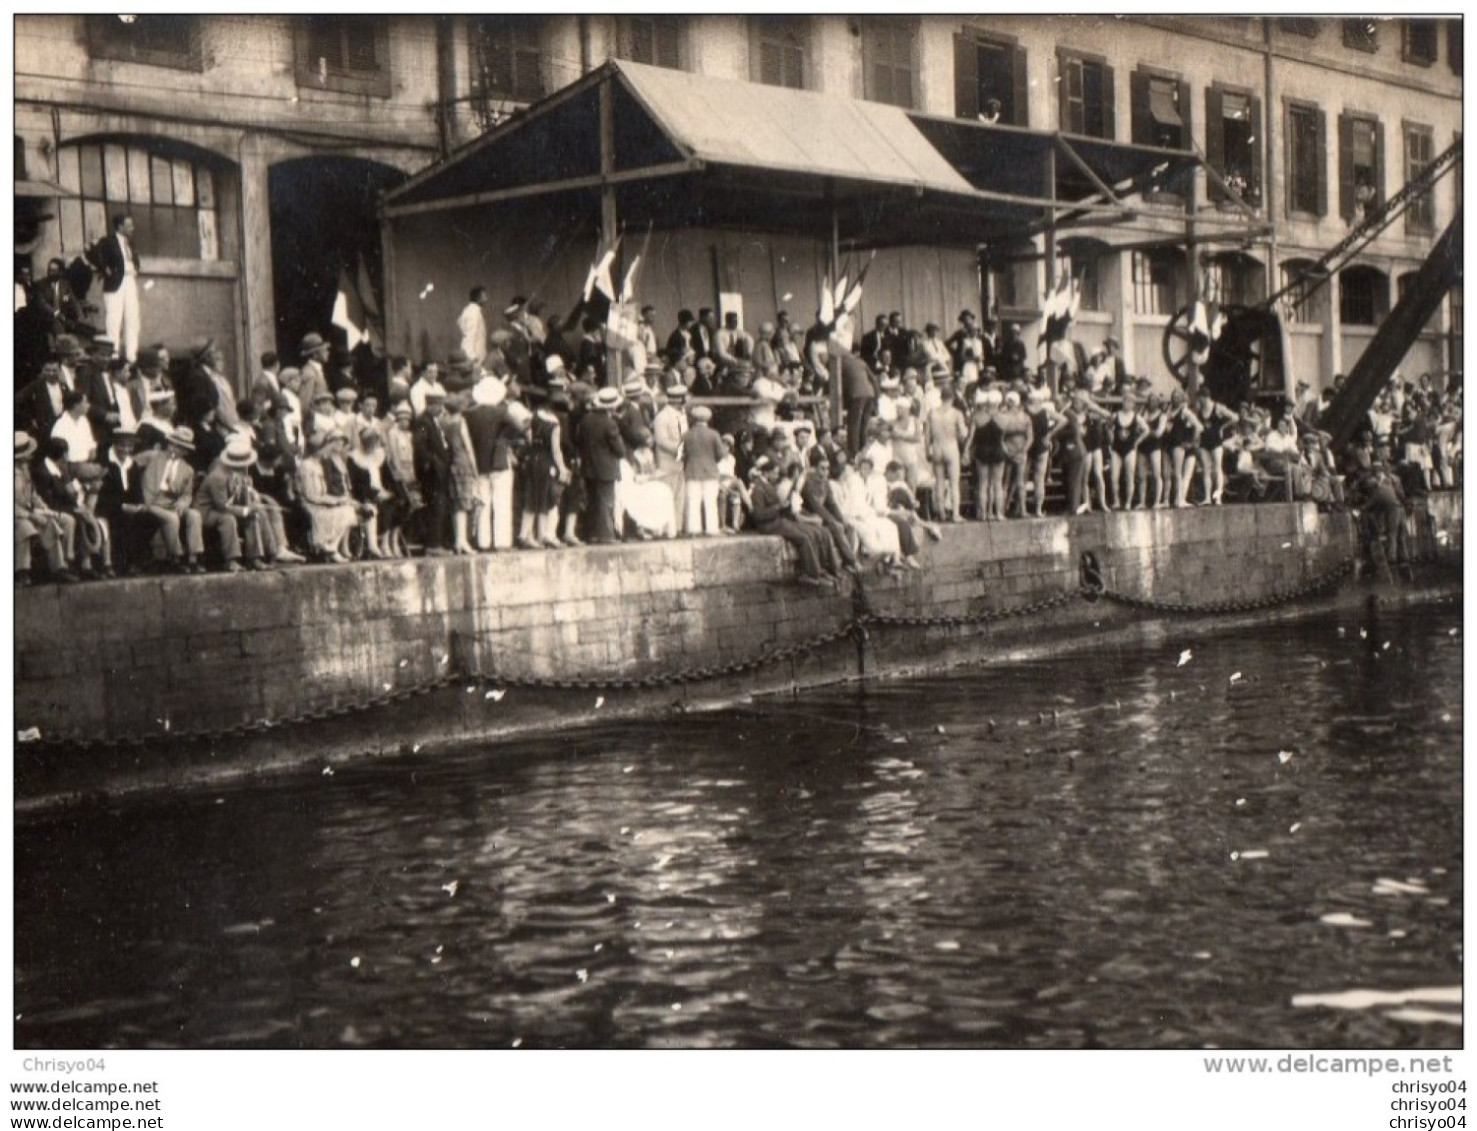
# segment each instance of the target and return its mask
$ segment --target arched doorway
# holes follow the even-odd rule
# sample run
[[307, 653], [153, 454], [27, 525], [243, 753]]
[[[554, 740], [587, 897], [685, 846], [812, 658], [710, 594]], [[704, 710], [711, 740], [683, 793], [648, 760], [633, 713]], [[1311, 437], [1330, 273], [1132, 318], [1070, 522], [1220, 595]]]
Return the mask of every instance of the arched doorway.
[[[304, 335], [316, 331], [341, 348], [346, 344], [344, 331], [332, 328], [331, 320], [341, 277], [353, 290], [372, 322], [378, 318], [384, 286], [382, 257], [376, 208], [379, 195], [404, 181], [407, 175], [391, 166], [363, 158], [315, 155], [274, 164], [269, 173], [276, 350], [293, 365]], [[375, 331], [375, 341], [383, 342], [382, 325]]]

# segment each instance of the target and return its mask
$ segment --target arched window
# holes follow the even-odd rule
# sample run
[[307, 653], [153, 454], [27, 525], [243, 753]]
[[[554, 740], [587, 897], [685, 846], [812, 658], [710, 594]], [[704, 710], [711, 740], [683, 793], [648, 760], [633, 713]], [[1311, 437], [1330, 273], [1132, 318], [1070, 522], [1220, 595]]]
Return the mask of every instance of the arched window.
[[1365, 265], [1355, 265], [1342, 270], [1339, 275], [1340, 305], [1340, 320], [1344, 325], [1376, 326], [1388, 315], [1390, 307], [1388, 275], [1376, 268]]
[[76, 254], [109, 233], [114, 215], [126, 213], [134, 219], [136, 245], [142, 255], [167, 258], [207, 260], [220, 259], [216, 173], [196, 155], [178, 147], [147, 139], [91, 140], [63, 146], [58, 151], [58, 178], [62, 186], [79, 196], [61, 201], [59, 211], [62, 252]]

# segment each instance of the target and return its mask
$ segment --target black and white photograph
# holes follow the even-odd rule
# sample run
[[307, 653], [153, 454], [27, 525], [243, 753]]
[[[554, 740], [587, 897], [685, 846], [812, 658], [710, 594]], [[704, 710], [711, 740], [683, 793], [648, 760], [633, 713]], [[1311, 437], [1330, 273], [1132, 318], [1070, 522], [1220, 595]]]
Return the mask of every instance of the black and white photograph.
[[[957, 1121], [937, 1099], [978, 1079], [1032, 1081], [1057, 1108], [1040, 1126], [1091, 1126], [1110, 1110], [1139, 1127], [1464, 1127], [1462, 14], [523, 13], [154, 13], [13, 14], [14, 536], [8, 1115], [12, 1128], [433, 1127], [493, 1078], [538, 1094], [527, 1116], [551, 1123], [593, 1052], [616, 1052], [648, 1098], [693, 1073], [712, 1084], [654, 1122], [695, 1121], [745, 1068], [840, 1089], [810, 1118], [868, 1126]], [[412, 1109], [393, 1099], [411, 1052], [461, 1058]], [[903, 1050], [968, 1050], [966, 1061], [911, 1053], [903, 1066], [943, 1077], [909, 1108], [885, 1083]], [[240, 1095], [243, 1066], [331, 1076], [286, 1108], [268, 1080]], [[1168, 1063], [1202, 1108], [1128, 1092]], [[798, 1121], [774, 1094], [720, 1101], [716, 1126], [747, 1111]], [[1279, 1123], [1269, 1098], [1296, 1083], [1324, 1114]]]

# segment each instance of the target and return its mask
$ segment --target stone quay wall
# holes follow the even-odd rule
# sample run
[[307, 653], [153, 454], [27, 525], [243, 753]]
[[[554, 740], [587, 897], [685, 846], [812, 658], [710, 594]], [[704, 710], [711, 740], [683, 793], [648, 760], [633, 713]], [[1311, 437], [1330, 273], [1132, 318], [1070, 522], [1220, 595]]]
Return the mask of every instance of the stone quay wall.
[[[42, 737], [16, 746], [16, 797], [68, 797], [242, 775], [628, 716], [697, 709], [753, 695], [857, 678], [920, 672], [1069, 648], [1146, 619], [1144, 611], [1074, 597], [1044, 612], [979, 624], [873, 628], [863, 643], [847, 637], [784, 661], [716, 679], [614, 690], [515, 687], [502, 694], [476, 675], [545, 680], [658, 677], [684, 669], [720, 667], [844, 629], [856, 611], [852, 593], [798, 585], [792, 551], [778, 537], [740, 536], [279, 570], [262, 574], [165, 577], [18, 591], [15, 612], [15, 725]], [[1022, 607], [1079, 590], [1083, 552], [1092, 552], [1109, 589], [1154, 600], [1196, 603], [1250, 600], [1296, 587], [1344, 563], [1357, 549], [1352, 519], [1304, 504], [1265, 504], [954, 525], [922, 549], [923, 572], [862, 581], [870, 610], [882, 615], [964, 616]], [[1460, 547], [1460, 495], [1433, 496], [1431, 510], [1450, 550]], [[422, 689], [439, 679], [445, 685], [402, 702], [334, 714], [401, 690]], [[232, 728], [244, 733], [188, 739], [182, 735]], [[264, 719], [281, 726], [246, 732]]]

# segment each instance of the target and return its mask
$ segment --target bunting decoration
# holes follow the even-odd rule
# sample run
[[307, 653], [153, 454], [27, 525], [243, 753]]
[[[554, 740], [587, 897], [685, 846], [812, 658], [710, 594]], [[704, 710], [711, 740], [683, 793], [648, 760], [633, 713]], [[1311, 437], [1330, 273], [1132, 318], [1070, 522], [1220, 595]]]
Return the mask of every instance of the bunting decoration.
[[1080, 291], [1074, 279], [1065, 274], [1043, 304], [1040, 315], [1040, 330], [1037, 338], [1038, 354], [1044, 350], [1045, 356], [1050, 357], [1051, 346], [1055, 343], [1065, 341], [1080, 306]]

